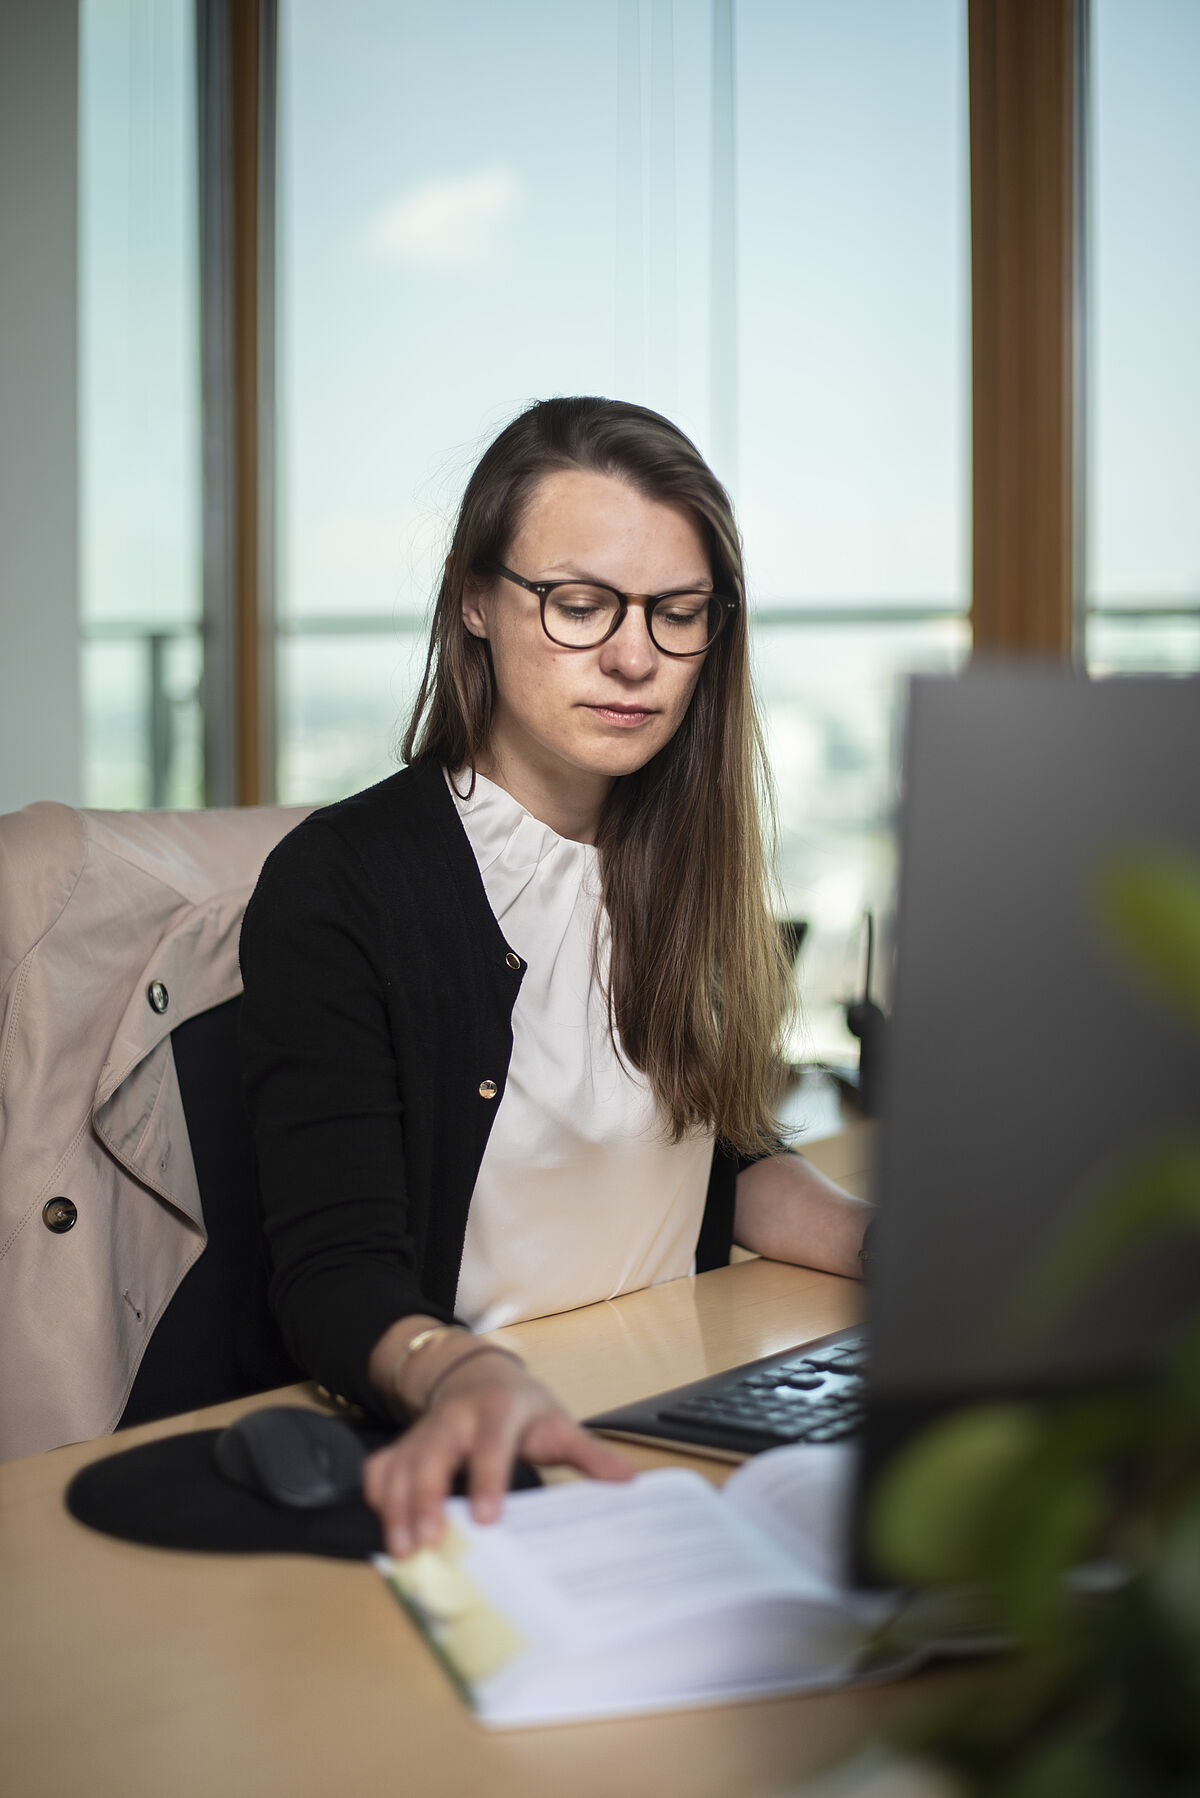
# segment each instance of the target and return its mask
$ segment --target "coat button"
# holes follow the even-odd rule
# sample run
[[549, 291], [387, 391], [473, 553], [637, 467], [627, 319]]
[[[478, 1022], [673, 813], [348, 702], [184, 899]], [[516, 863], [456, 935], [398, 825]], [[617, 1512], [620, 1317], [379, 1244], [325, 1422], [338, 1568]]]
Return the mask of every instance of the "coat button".
[[42, 1211], [44, 1225], [52, 1232], [59, 1234], [65, 1233], [73, 1227], [77, 1220], [77, 1208], [72, 1201], [64, 1197], [56, 1197], [47, 1202]]
[[510, 950], [506, 955], [506, 964], [511, 970], [516, 971], [520, 969], [522, 965], [520, 957], [514, 952]]
[[168, 989], [161, 981], [155, 980], [149, 984], [147, 991], [147, 998], [152, 1009], [160, 1015], [165, 1013], [168, 1007], [169, 999]]
[[480, 1083], [478, 1088], [479, 1096], [486, 1100], [492, 1100], [496, 1097], [498, 1089], [497, 1085], [492, 1079], [485, 1079]]

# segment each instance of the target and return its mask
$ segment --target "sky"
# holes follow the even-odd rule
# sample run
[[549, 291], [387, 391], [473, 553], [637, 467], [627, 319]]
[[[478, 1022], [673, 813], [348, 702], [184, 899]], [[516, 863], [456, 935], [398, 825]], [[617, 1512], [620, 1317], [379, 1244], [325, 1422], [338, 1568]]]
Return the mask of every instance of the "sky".
[[[962, 16], [954, 0], [882, 0], [835, 9], [745, 1], [736, 8], [737, 219], [733, 236], [712, 230], [712, 31], [708, 4], [561, 5], [545, 0], [434, 8], [361, 1], [335, 12], [314, 0], [290, 0], [281, 38], [281, 393], [292, 512], [283, 531], [289, 601], [299, 612], [388, 607], [399, 540], [420, 559], [423, 525], [439, 536], [476, 447], [525, 400], [550, 391], [599, 391], [639, 400], [673, 415], [697, 440], [740, 501], [754, 584], [760, 599], [966, 600], [966, 163]], [[716, 266], [734, 264], [737, 341], [713, 341], [712, 296]], [[731, 361], [739, 401], [735, 431], [714, 430], [712, 379]]]

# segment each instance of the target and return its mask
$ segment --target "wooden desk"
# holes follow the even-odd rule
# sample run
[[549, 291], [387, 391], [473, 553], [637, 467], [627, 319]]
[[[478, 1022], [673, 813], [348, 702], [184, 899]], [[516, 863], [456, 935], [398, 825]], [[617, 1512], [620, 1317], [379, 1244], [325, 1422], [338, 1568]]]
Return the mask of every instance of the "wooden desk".
[[[476, 1725], [372, 1568], [310, 1558], [191, 1555], [137, 1547], [90, 1532], [66, 1515], [60, 1495], [75, 1470], [98, 1456], [185, 1428], [217, 1424], [263, 1401], [255, 1398], [0, 1466], [0, 1792], [9, 1798], [257, 1798], [517, 1798], [753, 1798], [787, 1791], [904, 1697], [900, 1687], [498, 1735]], [[850, 1324], [861, 1296], [855, 1283], [758, 1259], [581, 1310], [513, 1327], [503, 1334], [580, 1415]], [[678, 1457], [631, 1449], [643, 1466]], [[727, 1470], [697, 1458], [692, 1463], [719, 1481]], [[312, 1402], [307, 1387], [282, 1396]]]

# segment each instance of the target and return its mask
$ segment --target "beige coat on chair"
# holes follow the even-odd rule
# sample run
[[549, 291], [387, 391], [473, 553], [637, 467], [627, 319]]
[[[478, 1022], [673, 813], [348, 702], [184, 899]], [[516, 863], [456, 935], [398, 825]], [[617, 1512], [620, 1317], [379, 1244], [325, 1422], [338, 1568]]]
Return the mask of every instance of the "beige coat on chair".
[[0, 818], [0, 1459], [110, 1432], [119, 1420], [152, 1330], [207, 1238], [169, 1038], [174, 1027], [241, 992], [237, 952], [242, 913], [267, 852], [306, 812], [296, 807], [174, 813], [88, 812], [45, 802]]

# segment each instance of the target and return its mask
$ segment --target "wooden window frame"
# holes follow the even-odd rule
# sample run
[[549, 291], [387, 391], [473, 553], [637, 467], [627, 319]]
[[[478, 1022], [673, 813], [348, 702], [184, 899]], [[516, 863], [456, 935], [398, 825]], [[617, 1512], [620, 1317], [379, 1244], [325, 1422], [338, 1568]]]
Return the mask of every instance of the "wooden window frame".
[[972, 622], [975, 655], [1032, 654], [1061, 661], [1073, 660], [1081, 647], [1079, 558], [1083, 446], [1083, 372], [1082, 135], [1087, 0], [970, 0], [968, 12], [972, 292]]
[[271, 801], [275, 792], [274, 621], [274, 406], [276, 0], [196, 0], [201, 242], [201, 355], [204, 516], [204, 747], [206, 803], [247, 805]]

